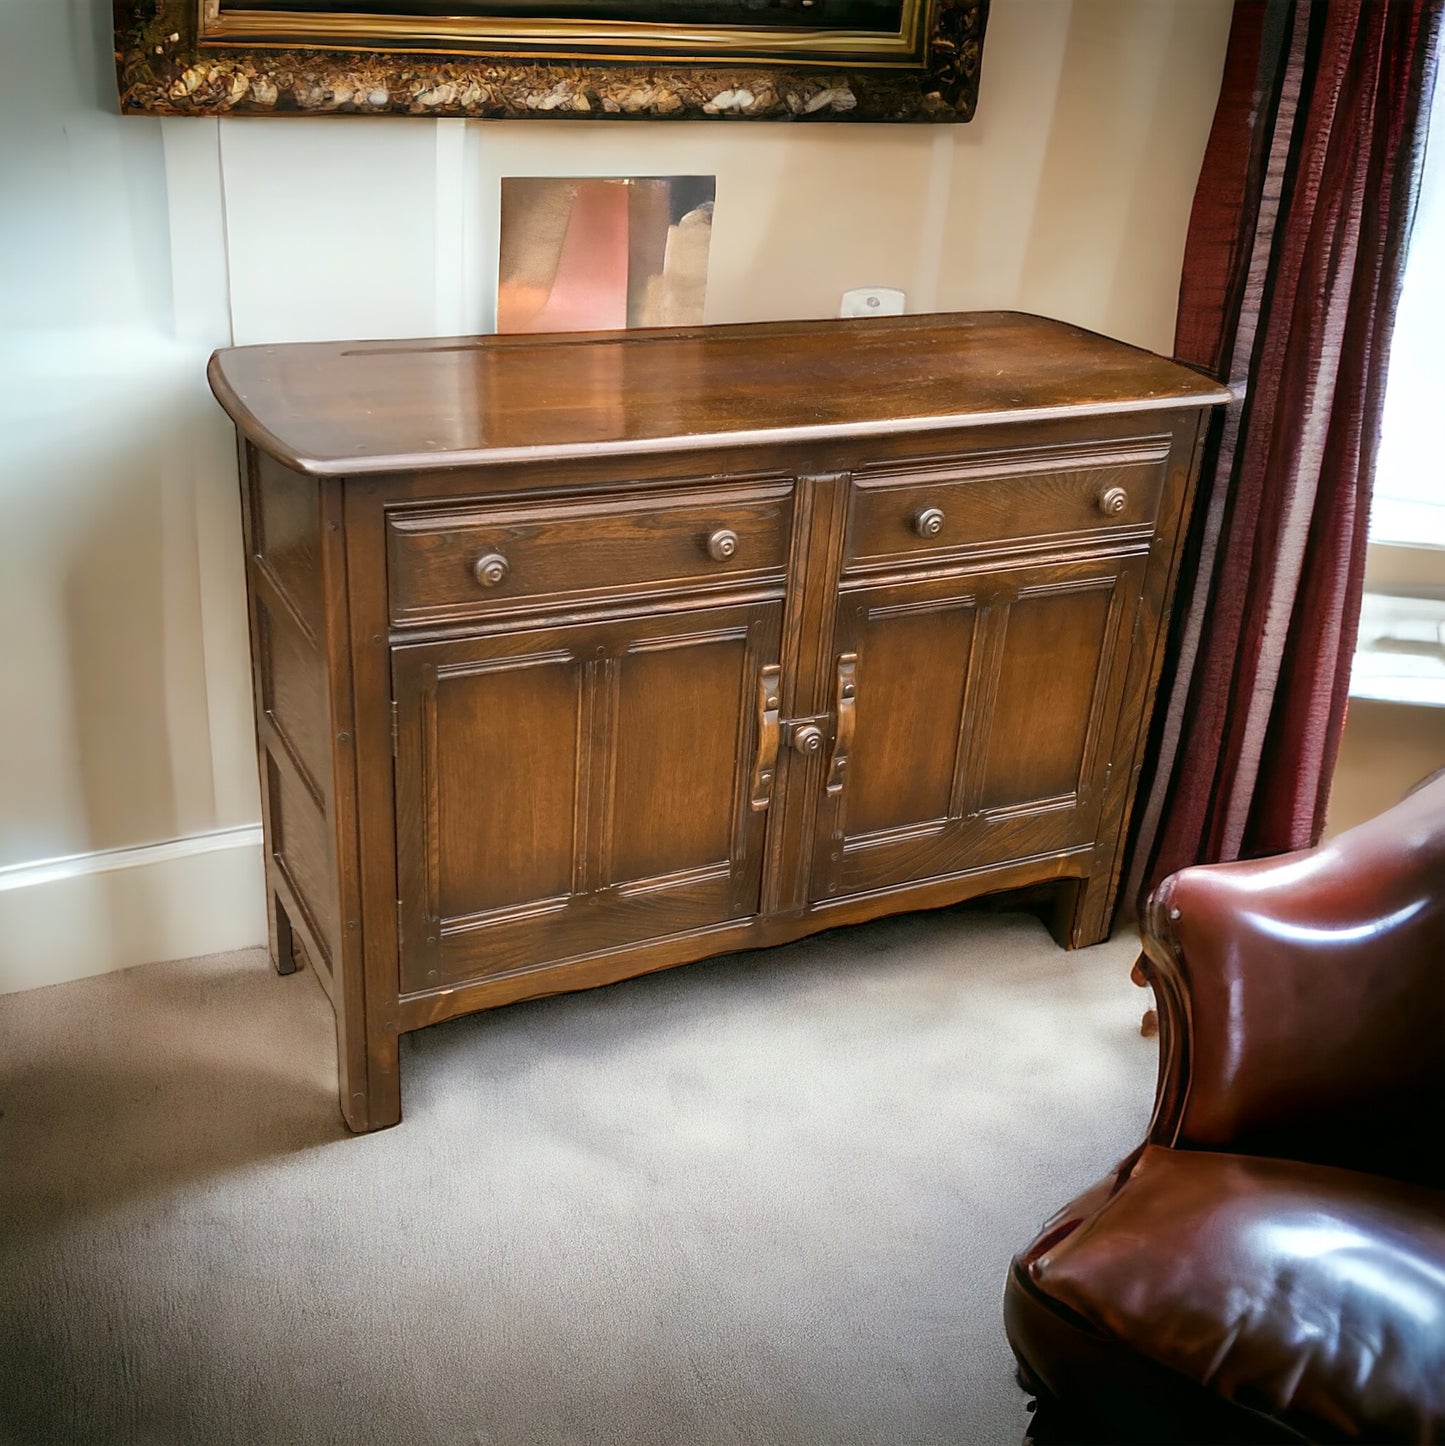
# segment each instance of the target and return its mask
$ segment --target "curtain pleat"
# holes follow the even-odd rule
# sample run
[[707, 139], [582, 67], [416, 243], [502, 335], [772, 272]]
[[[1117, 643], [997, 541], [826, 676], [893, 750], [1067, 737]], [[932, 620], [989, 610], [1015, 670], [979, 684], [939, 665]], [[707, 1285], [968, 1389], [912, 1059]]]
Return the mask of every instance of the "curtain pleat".
[[1420, 173], [1442, 0], [1355, 3], [1346, 0], [1236, 0], [1222, 89], [1192, 212], [1181, 286], [1175, 354], [1232, 384], [1237, 398], [1212, 425], [1179, 589], [1148, 777], [1139, 796], [1127, 895], [1138, 900], [1179, 866], [1302, 848], [1319, 840], [1342, 729], [1362, 586], [1369, 505], [1393, 321]]

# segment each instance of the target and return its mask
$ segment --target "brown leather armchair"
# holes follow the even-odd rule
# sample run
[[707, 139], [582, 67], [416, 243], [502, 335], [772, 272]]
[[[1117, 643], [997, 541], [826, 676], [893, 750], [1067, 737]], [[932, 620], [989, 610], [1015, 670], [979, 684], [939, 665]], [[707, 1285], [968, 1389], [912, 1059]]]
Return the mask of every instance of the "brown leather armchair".
[[1390, 811], [1318, 848], [1263, 861], [1187, 868], [1163, 882], [1143, 918], [1144, 967], [1159, 1004], [1161, 1060], [1155, 1110], [1146, 1142], [1105, 1179], [1061, 1211], [1014, 1261], [1005, 1292], [1005, 1320], [1024, 1386], [1038, 1396], [1035, 1442], [1314, 1441], [1445, 1442], [1445, 778], [1437, 778]]

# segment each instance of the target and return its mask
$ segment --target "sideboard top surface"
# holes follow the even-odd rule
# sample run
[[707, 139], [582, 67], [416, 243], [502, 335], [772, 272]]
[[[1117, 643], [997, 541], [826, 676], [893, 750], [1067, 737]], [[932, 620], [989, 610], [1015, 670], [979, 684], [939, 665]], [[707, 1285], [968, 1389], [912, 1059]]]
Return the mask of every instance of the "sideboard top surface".
[[217, 351], [208, 367], [212, 389], [248, 440], [286, 466], [315, 477], [389, 473], [468, 465], [774, 441], [800, 441], [1139, 410], [1208, 406], [1230, 399], [1229, 390], [1207, 377], [1148, 352], [1061, 322], [1019, 313], [992, 312], [616, 332], [250, 346]]

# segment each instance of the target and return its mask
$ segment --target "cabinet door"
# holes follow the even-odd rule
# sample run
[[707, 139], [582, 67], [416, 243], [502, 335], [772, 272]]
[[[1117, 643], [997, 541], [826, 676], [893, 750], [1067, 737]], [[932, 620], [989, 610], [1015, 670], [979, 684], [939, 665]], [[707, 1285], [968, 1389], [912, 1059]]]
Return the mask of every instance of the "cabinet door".
[[838, 678], [829, 764], [814, 857], [812, 897], [822, 900], [953, 874], [998, 863], [1092, 847], [1114, 737], [1146, 559], [1136, 554], [863, 587], [843, 592], [836, 636]]
[[401, 647], [392, 654], [397, 706], [396, 788], [403, 993], [496, 976], [746, 917], [757, 912], [770, 767], [759, 767], [759, 748], [776, 747], [776, 679], [781, 603], [766, 603], [678, 612], [653, 617], [511, 631], [475, 639]]

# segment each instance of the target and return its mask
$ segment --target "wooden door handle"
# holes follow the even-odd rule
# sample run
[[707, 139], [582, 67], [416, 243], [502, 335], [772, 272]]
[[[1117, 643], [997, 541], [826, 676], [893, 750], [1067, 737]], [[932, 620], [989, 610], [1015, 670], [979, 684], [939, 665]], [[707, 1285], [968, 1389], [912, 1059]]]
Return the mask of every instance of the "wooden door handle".
[[835, 795], [841, 793], [844, 786], [846, 769], [854, 735], [856, 716], [856, 673], [857, 653], [849, 652], [840, 655], [837, 662], [835, 685], [835, 739], [825, 788], [826, 794]]
[[757, 699], [757, 753], [751, 781], [750, 806], [755, 812], [767, 809], [771, 801], [780, 740], [781, 670], [779, 665], [767, 665], [760, 670]]

